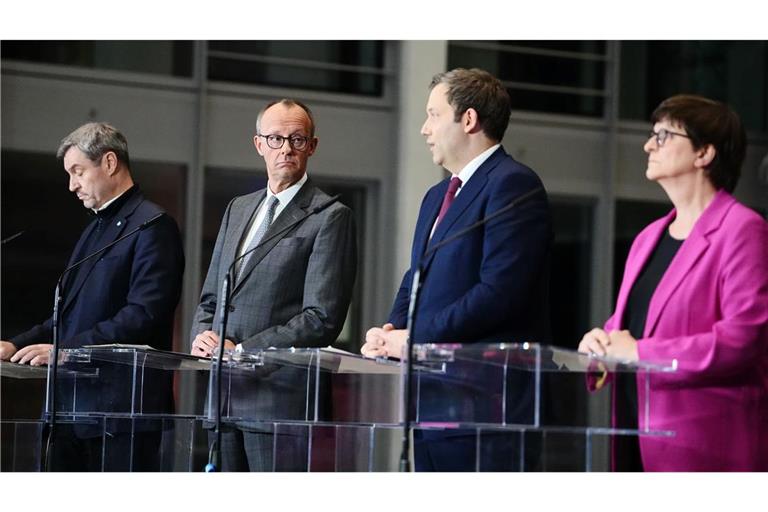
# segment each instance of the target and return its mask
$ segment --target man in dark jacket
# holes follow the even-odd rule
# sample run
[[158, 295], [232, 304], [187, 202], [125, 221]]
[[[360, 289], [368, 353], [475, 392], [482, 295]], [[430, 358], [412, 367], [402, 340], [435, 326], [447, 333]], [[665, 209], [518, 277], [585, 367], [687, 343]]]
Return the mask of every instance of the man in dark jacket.
[[[81, 265], [65, 276], [62, 285], [60, 348], [76, 348], [92, 345], [118, 343], [149, 345], [157, 349], [168, 350], [172, 348], [173, 321], [181, 290], [184, 260], [181, 238], [175, 221], [169, 215], [164, 215], [149, 226]], [[126, 139], [117, 129], [105, 123], [87, 123], [63, 139], [57, 153], [69, 177], [69, 188], [95, 216], [77, 242], [67, 267], [103, 247], [164, 211], [159, 206], [147, 200], [132, 180]], [[158, 469], [153, 460], [159, 451], [160, 433], [156, 428], [137, 427], [135, 422], [127, 429], [114, 422], [104, 421], [97, 425], [74, 424], [57, 426], [56, 447], [52, 469], [82, 471], [114, 468], [119, 470]], [[49, 361], [53, 332], [52, 317], [8, 341], [0, 341], [0, 359], [29, 365], [46, 365]], [[107, 412], [121, 402], [130, 387], [129, 372], [116, 368], [99, 374], [95, 385], [78, 388], [78, 411]], [[153, 385], [153, 390], [147, 392], [157, 404], [155, 412], [172, 412], [171, 382], [168, 376], [148, 375], [144, 386]], [[70, 379], [62, 379], [57, 410], [61, 411], [70, 406], [74, 398]], [[128, 461], [129, 466], [111, 466], [105, 458], [112, 450], [123, 455], [127, 449], [133, 451], [133, 457], [114, 457]], [[103, 439], [109, 439], [109, 447], [104, 446]]]

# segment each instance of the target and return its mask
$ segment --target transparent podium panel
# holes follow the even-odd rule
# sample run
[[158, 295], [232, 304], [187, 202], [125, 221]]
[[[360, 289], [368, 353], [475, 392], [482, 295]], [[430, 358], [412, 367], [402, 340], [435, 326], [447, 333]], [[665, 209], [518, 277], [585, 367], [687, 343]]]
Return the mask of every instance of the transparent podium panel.
[[[628, 435], [605, 429], [585, 429], [579, 432], [574, 429], [521, 429], [505, 427], [453, 430], [442, 440], [449, 446], [451, 459], [459, 455], [468, 457], [470, 464], [462, 467], [460, 471], [495, 472], [563, 472], [604, 471], [608, 467], [600, 460], [605, 458], [611, 437]], [[270, 432], [269, 442], [260, 455], [267, 461], [265, 471], [290, 472], [394, 472], [399, 470], [403, 431], [402, 426], [373, 424], [363, 425], [324, 423], [283, 423], [277, 422], [264, 429]], [[430, 440], [430, 435], [436, 429], [415, 427], [411, 433], [414, 451], [418, 451], [422, 442]], [[419, 470], [418, 454], [414, 470]]]
[[[180, 410], [173, 402], [173, 382], [183, 374], [194, 375], [200, 374], [207, 380], [210, 361], [184, 354], [154, 350], [148, 347], [109, 345], [62, 350], [60, 354], [56, 382], [56, 409], [58, 414], [102, 416], [106, 414], [116, 417], [123, 415], [130, 417], [138, 415], [195, 415], [195, 410]], [[50, 400], [46, 400], [46, 412], [51, 413]]]
[[[415, 346], [411, 394], [411, 420], [416, 428], [445, 431], [470, 429], [551, 430], [585, 435], [586, 429], [605, 429], [614, 434], [668, 435], [668, 432], [652, 432], [648, 427], [648, 374], [675, 371], [675, 364], [660, 362], [631, 362], [608, 358], [594, 357], [568, 350], [528, 343], [510, 344], [425, 344]], [[608, 400], [610, 387], [607, 383], [617, 375], [636, 380], [644, 393], [639, 393], [638, 425], [625, 425], [611, 430], [610, 415], [589, 415], [587, 411], [596, 410], [589, 404]]]
[[58, 415], [53, 436], [49, 436], [50, 426], [44, 425], [40, 449], [42, 464], [40, 469], [57, 472], [149, 472], [192, 471], [201, 468], [207, 455], [206, 436], [200, 417], [154, 417], [146, 416], [130, 418], [108, 416], [78, 416]]
[[0, 472], [35, 472], [41, 470], [41, 448], [45, 423], [40, 420], [8, 420], [3, 418], [0, 424]]
[[196, 410], [186, 411], [173, 402], [173, 383], [182, 376], [189, 382], [200, 381], [199, 390], [207, 385], [210, 362], [183, 354], [157, 351], [147, 347], [105, 346], [61, 350], [56, 381], [56, 423], [51, 436], [51, 397], [47, 395], [51, 367], [35, 367], [4, 362], [0, 363], [2, 382], [2, 413], [0, 427], [3, 471], [189, 471], [202, 469], [207, 458], [207, 433], [204, 429], [202, 399]]
[[[222, 422], [250, 430], [266, 429], [274, 422], [326, 422], [359, 424], [386, 423], [398, 424], [399, 417], [401, 366], [399, 361], [375, 360], [328, 348], [318, 349], [271, 349], [248, 352], [226, 354], [222, 365], [220, 410]], [[211, 368], [206, 411], [208, 420], [215, 421], [217, 397], [217, 371], [215, 363]], [[367, 399], [371, 389], [386, 390], [373, 400]]]
[[0, 471], [40, 471], [40, 456], [41, 438], [44, 426], [42, 418], [46, 389], [47, 369], [45, 368], [0, 361]]
[[[658, 432], [647, 434], [629, 433], [612, 429], [585, 429], [544, 427], [528, 429], [517, 427], [487, 428], [441, 430], [439, 439], [444, 451], [444, 457], [467, 462], [453, 469], [446, 469], [444, 458], [441, 471], [510, 472], [569, 472], [606, 471], [610, 468], [606, 457], [610, 450], [610, 443], [617, 437], [637, 437], [641, 435], [672, 435]], [[416, 427], [414, 431], [415, 471], [422, 471], [420, 457], [434, 457], [434, 448], [426, 447], [427, 443], [434, 442], [437, 429]]]
[[39, 420], [43, 409], [46, 391], [47, 367], [32, 367], [28, 365], [0, 361], [0, 417], [3, 421], [14, 420]]
[[255, 445], [254, 436], [260, 436], [258, 457], [263, 471], [276, 472], [356, 472], [397, 471], [402, 428], [394, 425], [363, 425], [316, 422], [297, 423], [277, 422], [269, 424], [263, 422], [259, 431], [243, 430], [243, 436], [250, 445]]

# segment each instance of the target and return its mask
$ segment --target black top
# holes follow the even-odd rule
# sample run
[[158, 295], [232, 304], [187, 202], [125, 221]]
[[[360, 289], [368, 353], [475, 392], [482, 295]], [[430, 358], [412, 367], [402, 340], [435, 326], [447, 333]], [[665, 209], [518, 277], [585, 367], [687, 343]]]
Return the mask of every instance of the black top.
[[[675, 255], [684, 241], [672, 238], [666, 228], [664, 233], [632, 288], [628, 297], [627, 304], [621, 324], [636, 339], [643, 338], [650, 301], [659, 283]], [[618, 372], [615, 377], [616, 393], [616, 427], [638, 429], [638, 409], [637, 390], [635, 374]], [[617, 436], [614, 443], [616, 469], [620, 471], [643, 471], [639, 449], [639, 443], [636, 436]]]

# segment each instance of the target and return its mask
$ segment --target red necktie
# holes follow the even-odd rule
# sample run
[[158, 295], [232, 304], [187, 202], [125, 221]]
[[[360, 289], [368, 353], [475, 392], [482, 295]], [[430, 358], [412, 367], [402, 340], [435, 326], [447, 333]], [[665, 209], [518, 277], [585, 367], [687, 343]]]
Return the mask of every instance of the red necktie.
[[462, 184], [461, 180], [457, 177], [453, 176], [451, 179], [443, 200], [437, 219], [436, 226], [440, 223], [448, 209], [452, 203], [455, 197], [456, 193]]

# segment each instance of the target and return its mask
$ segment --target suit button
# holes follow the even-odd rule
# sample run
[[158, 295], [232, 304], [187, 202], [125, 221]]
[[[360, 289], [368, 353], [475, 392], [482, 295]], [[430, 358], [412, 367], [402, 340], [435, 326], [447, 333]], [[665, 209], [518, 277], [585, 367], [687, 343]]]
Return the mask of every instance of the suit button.
[[229, 312], [234, 312], [236, 308], [235, 307], [235, 306], [230, 304], [229, 306], [228, 304], [228, 308]]

